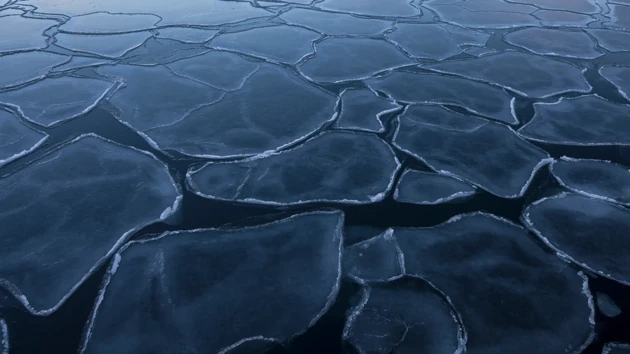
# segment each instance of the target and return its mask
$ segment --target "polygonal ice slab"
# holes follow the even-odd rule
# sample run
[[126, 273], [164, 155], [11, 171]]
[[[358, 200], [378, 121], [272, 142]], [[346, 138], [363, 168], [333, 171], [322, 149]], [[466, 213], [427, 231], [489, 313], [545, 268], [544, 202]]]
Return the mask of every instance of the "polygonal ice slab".
[[410, 2], [406, 0], [394, 0], [386, 2], [378, 0], [325, 0], [316, 4], [316, 7], [335, 12], [343, 12], [347, 13], [372, 16], [393, 17], [409, 17], [421, 15], [421, 11]]
[[363, 38], [329, 38], [315, 44], [316, 54], [301, 64], [298, 68], [303, 75], [313, 81], [320, 82], [339, 82], [353, 80], [361, 80], [370, 77], [379, 72], [414, 63], [412, 59], [406, 56], [393, 45], [383, 40]]
[[630, 171], [627, 167], [612, 163], [608, 161], [597, 160], [575, 159], [565, 157], [555, 161], [550, 165], [550, 169], [553, 175], [560, 184], [574, 192], [585, 196], [622, 204], [630, 206]]
[[427, 284], [419, 280], [407, 278], [363, 287], [360, 299], [354, 299], [357, 303], [349, 313], [343, 335], [344, 340], [348, 342], [361, 354], [387, 354], [391, 353], [404, 354], [426, 353], [437, 354], [458, 354], [464, 352], [465, 342], [463, 332], [457, 320], [457, 316], [446, 300]]
[[630, 353], [630, 344], [616, 343], [609, 343], [604, 346], [604, 347], [602, 354], [626, 354]]
[[537, 171], [550, 161], [549, 155], [521, 138], [511, 129], [501, 124], [488, 121], [484, 119], [453, 112], [437, 105], [412, 105], [398, 118], [399, 124], [393, 139], [395, 146], [420, 160], [437, 172], [462, 179], [498, 196], [505, 198], [516, 198], [523, 195]]
[[627, 117], [630, 112], [630, 105], [621, 105], [610, 102], [596, 95], [588, 95], [575, 98], [562, 98], [554, 103], [534, 103], [535, 113], [533, 119], [518, 130], [520, 135], [529, 140], [561, 145], [595, 146], [600, 145], [630, 145], [630, 122]]
[[244, 353], [261, 353], [263, 348], [286, 341], [303, 332], [315, 323], [334, 302], [339, 288], [342, 239], [343, 213], [337, 211], [304, 213], [272, 223], [244, 229], [204, 229], [189, 231], [168, 232], [156, 238], [132, 242], [115, 256], [89, 322], [81, 353], [181, 353], [189, 351], [200, 353], [227, 353], [234, 349]]
[[261, 27], [238, 32], [233, 32], [220, 34], [210, 42], [209, 47], [240, 52], [255, 56], [273, 62], [277, 62], [291, 64], [295, 64], [303, 57], [313, 52], [312, 42], [321, 37], [320, 34], [314, 31], [295, 26], [282, 25], [280, 26], [273, 26]]
[[605, 66], [599, 69], [600, 75], [613, 84], [617, 89], [626, 99], [630, 101], [630, 67], [626, 66]]
[[606, 277], [630, 286], [630, 260], [627, 256], [627, 251], [630, 247], [630, 211], [622, 206], [572, 193], [562, 193], [555, 196], [541, 199], [528, 207], [524, 212], [522, 217], [524, 224], [559, 254], [580, 266]]
[[397, 24], [394, 31], [386, 34], [386, 38], [400, 46], [413, 57], [441, 60], [464, 52], [460, 45], [473, 45], [484, 46], [489, 36], [488, 34], [458, 27], [446, 24], [438, 24], [432, 23], [420, 24], [401, 23]]
[[[462, 3], [452, 4], [446, 3], [442, 4], [438, 3], [426, 2], [423, 5], [436, 13], [442, 22], [445, 22], [473, 28], [506, 28], [528, 26], [540, 26], [540, 21], [530, 14], [535, 8], [523, 8], [523, 5], [505, 1], [495, 0], [491, 1], [474, 1], [465, 2], [465, 4], [471, 4], [480, 3], [483, 8], [472, 11], [466, 8], [462, 7]], [[493, 9], [492, 6], [502, 4], [525, 12], [522, 13], [516, 12], [507, 9]]]
[[401, 106], [390, 100], [385, 99], [378, 96], [372, 91], [368, 89], [348, 89], [341, 92], [341, 112], [336, 124], [337, 128], [364, 131], [380, 133], [386, 131], [380, 118], [381, 116], [395, 111], [401, 108]]
[[545, 353], [576, 353], [593, 339], [594, 314], [593, 301], [588, 289], [587, 278], [568, 265], [554, 254], [543, 249], [527, 233], [523, 228], [503, 219], [483, 212], [457, 216], [442, 224], [427, 228], [396, 228], [394, 234], [404, 255], [405, 274], [419, 277], [426, 280], [448, 297], [458, 312], [468, 336], [466, 347], [469, 354], [510, 354], [539, 353], [543, 347]]
[[8, 328], [5, 322], [5, 321], [0, 318], [0, 353], [5, 354], [9, 354], [9, 341]]
[[233, 162], [211, 162], [198, 169], [189, 171], [187, 178], [190, 188], [198, 195], [211, 199], [270, 205], [293, 205], [317, 202], [329, 202], [345, 204], [366, 204], [381, 201], [393, 186], [395, 174], [401, 166], [389, 145], [374, 135], [365, 133], [333, 131], [322, 134], [293, 149], [268, 155], [257, 156], [245, 160]]
[[529, 97], [542, 98], [566, 92], [588, 92], [592, 88], [583, 77], [583, 70], [570, 64], [537, 55], [510, 51], [487, 55], [477, 58], [424, 65], [423, 68], [440, 72], [453, 74], [498, 85], [509, 89]]
[[159, 29], [159, 31], [156, 35], [157, 38], [162, 38], [171, 39], [186, 43], [204, 43], [208, 41], [216, 35], [220, 31], [216, 30], [201, 29], [188, 27], [171, 27], [167, 28]]
[[155, 28], [155, 25], [162, 19], [155, 15], [145, 13], [133, 14], [115, 13], [97, 12], [83, 15], [73, 16], [59, 27], [60, 32], [83, 34], [112, 34], [119, 33], [136, 32]]
[[0, 104], [15, 107], [25, 119], [40, 125], [48, 127], [56, 124], [85, 114], [95, 107], [117, 84], [96, 79], [66, 76], [61, 77], [49, 78], [39, 81], [28, 86], [0, 93]]
[[511, 124], [518, 123], [512, 108], [514, 99], [503, 90], [493, 86], [461, 78], [435, 74], [414, 73], [406, 72], [393, 72], [384, 76], [373, 79], [366, 80], [366, 84], [373, 89], [384, 92], [395, 100], [408, 103], [433, 103], [459, 106], [476, 114]]
[[[26, 18], [14, 15], [12, 16], [4, 16], [0, 17], [0, 33], [5, 34], [0, 41], [0, 53], [5, 52], [33, 50], [42, 49], [47, 47], [46, 41], [47, 37], [42, 34], [47, 29], [59, 23], [53, 20]], [[5, 35], [9, 33], [12, 35]]]
[[465, 182], [450, 176], [422, 171], [418, 171], [407, 169], [401, 176], [394, 192], [394, 199], [399, 202], [424, 205], [433, 205], [445, 203], [458, 199], [474, 195], [477, 190], [477, 188]]
[[349, 277], [360, 283], [371, 282], [380, 282], [392, 280], [402, 277], [404, 269], [404, 260], [394, 237], [392, 228], [387, 231], [372, 238], [355, 244], [345, 248], [343, 260], [344, 264], [344, 274]]
[[45, 315], [55, 311], [132, 233], [149, 224], [166, 219], [178, 206], [181, 196], [166, 166], [149, 153], [122, 146], [93, 135], [86, 135], [78, 138], [11, 175], [0, 180], [0, 229], [4, 230], [0, 242], [0, 284], [13, 293], [32, 314]]
[[543, 55], [560, 56], [584, 59], [594, 59], [604, 54], [596, 50], [596, 44], [585, 32], [577, 30], [556, 29], [544, 28], [535, 28], [531, 27], [518, 30], [505, 35], [505, 40], [511, 44], [525, 49], [536, 54]]
[[0, 56], [0, 68], [2, 68], [2, 75], [0, 75], [0, 90], [5, 89], [23, 84], [42, 78], [49, 73], [52, 68], [68, 61], [70, 57], [63, 55], [38, 51], [34, 51]]
[[370, 19], [355, 17], [347, 14], [319, 11], [301, 8], [294, 8], [281, 14], [279, 18], [290, 24], [300, 25], [328, 35], [347, 36], [378, 36], [386, 30], [392, 27], [393, 23], [389, 21], [374, 19]]
[[[302, 79], [277, 66], [265, 65], [251, 75], [240, 90], [225, 94], [202, 83], [173, 75], [164, 67], [117, 66], [100, 68], [101, 73], [124, 77], [127, 86], [114, 94], [109, 100], [122, 110], [120, 120], [138, 131], [154, 146], [161, 149], [174, 150], [187, 155], [205, 157], [225, 157], [248, 156], [282, 148], [305, 139], [336, 117], [335, 108], [338, 97], [309, 84]], [[270, 91], [283, 94], [269, 95]]]
[[76, 34], [58, 33], [55, 35], [56, 45], [73, 51], [93, 54], [109, 58], [119, 58], [132, 50], [140, 46], [150, 38], [152, 34], [148, 32], [135, 32], [133, 33], [127, 33], [111, 35], [98, 35]]
[[0, 108], [0, 167], [10, 162], [31, 152], [41, 145], [49, 136], [29, 127], [20, 121], [17, 116]]
[[630, 51], [630, 33], [621, 31], [600, 29], [586, 29], [587, 32], [593, 36], [596, 40], [599, 46], [607, 50], [614, 52], [623, 52]]

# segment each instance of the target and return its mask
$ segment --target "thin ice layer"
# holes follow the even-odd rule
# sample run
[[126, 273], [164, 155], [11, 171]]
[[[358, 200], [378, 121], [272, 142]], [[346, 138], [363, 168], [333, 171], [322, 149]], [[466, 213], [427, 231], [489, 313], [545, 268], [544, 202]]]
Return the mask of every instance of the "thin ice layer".
[[[143, 134], [148, 141], [158, 148], [177, 151], [186, 155], [206, 157], [229, 157], [254, 155], [284, 147], [305, 139], [336, 117], [335, 109], [337, 97], [306, 82], [292, 73], [277, 66], [265, 65], [251, 75], [240, 90], [225, 94], [207, 85], [188, 79], [172, 75], [165, 67], [144, 68], [118, 65], [100, 69], [99, 72], [123, 77], [128, 85], [114, 94], [109, 100], [121, 109], [122, 113], [119, 119]], [[284, 94], [268, 95], [270, 91]]]
[[59, 28], [60, 32], [84, 34], [110, 34], [131, 32], [135, 32], [153, 29], [157, 23], [162, 19], [155, 15], [144, 13], [133, 14], [117, 13], [96, 12], [83, 15], [72, 16], [69, 20], [63, 23]]
[[328, 35], [347, 36], [377, 36], [392, 27], [392, 22], [383, 20], [360, 18], [347, 14], [319, 11], [301, 8], [294, 8], [281, 14], [279, 18], [290, 24], [301, 25], [315, 30]]
[[9, 350], [10, 348], [9, 343], [9, 339], [8, 328], [5, 321], [4, 320], [0, 318], [0, 353], [5, 354], [9, 354]]
[[71, 58], [64, 55], [38, 51], [34, 51], [0, 56], [0, 68], [3, 68], [0, 78], [0, 90], [16, 86], [42, 78], [49, 73], [52, 68], [69, 60]]
[[22, 88], [0, 93], [0, 103], [13, 107], [26, 119], [37, 124], [48, 127], [77, 117], [85, 114], [95, 107], [117, 84], [96, 79], [66, 76], [52, 78], [47, 78]]
[[600, 75], [610, 82], [616, 87], [620, 94], [630, 101], [630, 66], [605, 66], [599, 69]]
[[629, 354], [630, 352], [630, 344], [618, 343], [611, 342], [606, 344], [603, 349], [602, 354]]
[[244, 53], [268, 60], [272, 62], [277, 62], [291, 64], [295, 64], [303, 57], [313, 52], [312, 42], [321, 37], [317, 32], [300, 27], [294, 26], [282, 25], [280, 26], [273, 26], [261, 27], [238, 32], [233, 32], [220, 34], [210, 42], [209, 47], [229, 50]]
[[273, 205], [292, 205], [317, 202], [329, 202], [345, 204], [366, 204], [381, 201], [393, 186], [395, 175], [400, 165], [389, 145], [374, 135], [365, 133], [333, 131], [322, 134], [290, 150], [234, 162], [211, 162], [200, 168], [189, 172], [187, 180], [194, 193], [209, 199], [233, 201], [247, 203]]
[[630, 51], [630, 33], [621, 31], [601, 29], [586, 29], [587, 32], [593, 36], [596, 40], [599, 46], [609, 51], [616, 52], [626, 52]]
[[404, 270], [404, 262], [393, 234], [393, 230], [389, 229], [384, 232], [374, 237], [345, 248], [343, 260], [344, 266], [344, 274], [349, 277], [360, 283], [386, 281], [402, 277]]
[[536, 54], [543, 55], [560, 56], [584, 59], [595, 59], [603, 54], [596, 49], [596, 44], [584, 31], [574, 30], [529, 27], [512, 32], [505, 35], [505, 40], [511, 44], [525, 49]]
[[122, 146], [93, 135], [86, 135], [78, 138], [9, 176], [0, 179], [0, 229], [4, 230], [0, 243], [0, 284], [14, 294], [31, 313], [45, 315], [55, 311], [133, 232], [147, 225], [167, 218], [179, 204], [180, 194], [166, 166], [149, 153]]
[[[526, 11], [522, 12], [517, 11], [524, 6], [520, 4], [498, 0], [493, 0], [489, 1], [470, 1], [465, 4], [471, 4], [480, 3], [475, 12], [462, 6], [462, 3], [452, 4], [447, 3], [441, 4], [438, 2], [427, 1], [422, 5], [434, 11], [442, 22], [452, 23], [467, 27], [476, 28], [507, 28], [527, 26], [537, 26], [541, 23], [531, 14], [536, 8], [531, 8], [520, 9]], [[497, 5], [503, 5], [509, 7], [513, 7], [512, 12], [505, 8], [499, 10], [492, 7]]]
[[618, 316], [622, 313], [621, 309], [617, 306], [613, 299], [604, 293], [595, 293], [596, 304], [599, 311], [606, 316], [611, 318]]
[[384, 283], [364, 286], [360, 299], [355, 299], [356, 305], [350, 310], [344, 330], [343, 338], [361, 354], [413, 354], [420, 353], [443, 354], [458, 354], [463, 352], [465, 344], [461, 337], [462, 331], [457, 321], [457, 317], [448, 303], [433, 289], [422, 281], [407, 278]]
[[315, 323], [334, 302], [339, 288], [343, 217], [340, 211], [301, 214], [269, 224], [243, 229], [203, 229], [188, 231], [168, 232], [154, 239], [133, 242], [121, 252], [117, 253], [107, 275], [88, 326], [81, 353], [198, 353], [226, 353], [234, 349], [238, 352], [258, 353], [271, 342], [282, 343], [303, 332]]
[[385, 93], [397, 101], [409, 103], [435, 103], [459, 106], [476, 114], [511, 124], [519, 123], [512, 111], [513, 98], [503, 90], [493, 86], [461, 78], [434, 74], [402, 72], [393, 72], [381, 77], [365, 80], [369, 87]]
[[630, 211], [618, 205], [572, 193], [562, 193], [555, 196], [542, 199], [532, 204], [523, 212], [522, 219], [525, 225], [543, 241], [561, 255], [580, 266], [606, 277], [630, 286], [630, 260], [627, 256], [627, 251], [630, 247]]
[[414, 61], [406, 56], [393, 45], [383, 40], [364, 38], [328, 38], [315, 44], [316, 54], [304, 62], [298, 67], [302, 74], [314, 82], [338, 82], [364, 79], [370, 77], [379, 72], [414, 63]]
[[542, 98], [566, 92], [588, 92], [591, 88], [583, 76], [583, 70], [570, 64], [534, 54], [522, 53], [514, 51], [507, 51], [496, 54], [490, 54], [477, 58], [424, 65], [423, 68], [440, 72], [448, 73], [486, 82], [504, 87], [529, 97]]
[[628, 119], [629, 105], [619, 105], [606, 100], [596, 95], [588, 95], [575, 98], [563, 98], [553, 103], [534, 103], [535, 113], [533, 119], [518, 130], [520, 135], [529, 140], [561, 145], [593, 146], [602, 145], [630, 145], [630, 123]]
[[204, 43], [208, 41], [214, 37], [219, 31], [217, 30], [201, 29], [189, 27], [170, 27], [168, 28], [159, 29], [158, 34], [155, 36], [158, 38], [162, 38], [171, 39], [186, 43]]
[[91, 57], [73, 56], [70, 60], [64, 63], [54, 67], [52, 70], [54, 72], [60, 72], [67, 71], [89, 67], [104, 65], [112, 62], [110, 60], [101, 58]]
[[484, 119], [453, 112], [437, 105], [412, 105], [398, 118], [399, 124], [393, 139], [397, 147], [425, 163], [436, 172], [456, 177], [471, 183], [491, 193], [504, 198], [517, 198], [524, 194], [537, 170], [549, 162], [549, 155], [521, 138], [511, 129], [499, 123], [494, 123]]
[[379, 97], [372, 91], [368, 89], [349, 89], [341, 92], [341, 112], [336, 124], [337, 128], [345, 129], [366, 131], [379, 133], [386, 131], [380, 118], [382, 115], [393, 112], [401, 108], [401, 106], [390, 100]]
[[627, 167], [613, 163], [609, 161], [578, 159], [564, 157], [555, 161], [550, 165], [550, 169], [553, 175], [559, 183], [573, 192], [590, 197], [630, 206], [630, 171]]
[[0, 108], [0, 167], [12, 161], [29, 153], [34, 150], [44, 142], [49, 136], [29, 127], [20, 121], [17, 116]]
[[324, 10], [370, 16], [393, 17], [408, 17], [417, 16], [422, 14], [420, 10], [407, 0], [394, 0], [386, 2], [378, 0], [324, 0], [324, 1], [317, 3], [316, 6]]
[[140, 46], [153, 35], [149, 32], [136, 32], [111, 35], [98, 35], [76, 34], [58, 33], [55, 35], [56, 45], [67, 49], [73, 51], [93, 54], [109, 58], [119, 58], [132, 50]]
[[27, 18], [16, 15], [0, 17], [0, 33], [4, 34], [0, 42], [0, 53], [5, 52], [33, 50], [43, 49], [47, 47], [46, 38], [43, 33], [49, 28], [59, 23], [53, 20]]
[[406, 274], [423, 278], [442, 292], [450, 301], [459, 314], [467, 334], [466, 353], [473, 354], [574, 353], [578, 353], [593, 339], [594, 313], [592, 297], [588, 289], [587, 278], [533, 240], [523, 228], [493, 215], [479, 212], [457, 216], [442, 224], [427, 228], [396, 228], [394, 234], [404, 255]]
[[470, 184], [450, 176], [428, 172], [407, 169], [403, 173], [399, 180], [394, 193], [394, 199], [399, 202], [424, 205], [432, 205], [446, 203], [458, 199], [474, 195], [478, 189]]

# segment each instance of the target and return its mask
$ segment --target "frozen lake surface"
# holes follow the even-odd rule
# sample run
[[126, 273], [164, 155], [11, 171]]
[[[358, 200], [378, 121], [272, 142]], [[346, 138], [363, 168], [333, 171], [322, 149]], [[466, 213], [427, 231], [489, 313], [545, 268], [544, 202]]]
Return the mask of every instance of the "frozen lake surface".
[[0, 354], [312, 354], [601, 354], [630, 352], [630, 0], [184, 0], [176, 2], [139, 0], [0, 0]]

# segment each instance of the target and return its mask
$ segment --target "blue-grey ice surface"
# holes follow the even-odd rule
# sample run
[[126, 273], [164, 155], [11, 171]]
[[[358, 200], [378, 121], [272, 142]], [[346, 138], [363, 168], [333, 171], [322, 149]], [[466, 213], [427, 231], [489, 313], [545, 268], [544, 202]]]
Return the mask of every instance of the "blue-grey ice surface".
[[491, 193], [504, 198], [516, 198], [523, 195], [533, 178], [536, 171], [549, 162], [550, 158], [547, 153], [522, 139], [509, 127], [480, 118], [454, 112], [437, 105], [416, 104], [409, 106], [399, 118], [399, 126], [394, 135], [394, 145], [427, 165], [436, 172], [455, 177], [473, 184]]
[[87, 135], [78, 138], [14, 173], [0, 179], [0, 229], [4, 230], [0, 242], [0, 285], [11, 291], [30, 312], [43, 315], [53, 312], [135, 231], [146, 225], [167, 219], [178, 207], [181, 196], [165, 165], [149, 153], [122, 146], [93, 135]]
[[560, 184], [573, 192], [590, 197], [630, 206], [630, 171], [628, 167], [606, 161], [598, 160], [576, 159], [564, 157], [559, 160], [555, 160], [549, 167], [553, 175]]
[[580, 266], [603, 276], [625, 284], [630, 284], [630, 260], [627, 256], [627, 251], [630, 247], [630, 210], [619, 205], [596, 199], [572, 193], [563, 193], [551, 197], [547, 197], [533, 203], [523, 212], [522, 219], [525, 225], [546, 244], [558, 252], [562, 256]]
[[626, 354], [630, 353], [630, 344], [616, 343], [607, 343], [604, 347], [602, 354]]
[[595, 293], [595, 298], [597, 307], [599, 311], [608, 317], [616, 317], [620, 315], [622, 311], [621, 310], [614, 301], [614, 300], [604, 293]]
[[535, 54], [586, 59], [594, 59], [604, 54], [596, 50], [596, 44], [585, 32], [578, 30], [554, 29], [529, 27], [509, 33], [505, 36], [505, 40], [511, 44], [525, 49]]
[[616, 87], [620, 94], [630, 101], [630, 66], [604, 66], [599, 71], [600, 75], [610, 82]]
[[0, 75], [0, 91], [8, 88], [17, 86], [43, 78], [50, 72], [52, 68], [68, 61], [70, 57], [53, 53], [36, 51], [11, 54], [0, 56], [0, 68], [2, 68], [2, 75]]
[[399, 202], [426, 205], [432, 205], [446, 203], [455, 200], [468, 197], [473, 195], [477, 192], [477, 188], [470, 184], [456, 178], [443, 174], [406, 169], [401, 176], [394, 192], [394, 199]]
[[403, 254], [405, 274], [424, 279], [449, 298], [460, 316], [467, 335], [466, 349], [468, 354], [576, 353], [593, 339], [594, 313], [593, 303], [585, 276], [570, 267], [562, 260], [544, 249], [528, 235], [522, 227], [490, 214], [473, 213], [457, 216], [442, 224], [427, 228], [395, 228], [393, 233]]
[[603, 23], [609, 27], [626, 30], [630, 30], [630, 8], [629, 4], [610, 4], [608, 5], [611, 10], [609, 16], [611, 20]]
[[187, 27], [171, 27], [167, 28], [160, 29], [156, 37], [160, 38], [173, 39], [181, 42], [188, 43], [204, 43], [208, 41], [216, 35], [220, 31], [216, 30], [202, 29]]
[[5, 321], [4, 320], [0, 318], [0, 353], [3, 354], [9, 354], [10, 345], [9, 340], [8, 328]]
[[535, 113], [534, 118], [519, 129], [517, 133], [529, 140], [560, 145], [590, 146], [607, 145], [630, 145], [630, 129], [628, 129], [628, 112], [630, 112], [630, 105], [616, 104], [596, 95], [588, 95], [575, 98], [561, 98], [553, 103], [534, 103]]
[[382, 116], [399, 110], [401, 106], [390, 100], [377, 96], [376, 93], [368, 89], [350, 89], [344, 90], [341, 94], [341, 111], [338, 119], [336, 123], [336, 127], [343, 129], [355, 130], [381, 133], [385, 131], [385, 127], [380, 119]]
[[393, 0], [386, 2], [379, 0], [325, 0], [314, 5], [321, 9], [336, 12], [343, 12], [360, 15], [391, 17], [411, 17], [420, 15], [422, 13], [414, 3], [407, 0]]
[[135, 48], [139, 47], [152, 36], [150, 32], [135, 32], [128, 33], [109, 35], [72, 34], [62, 33], [55, 34], [56, 45], [76, 52], [90, 54], [108, 58], [117, 58], [121, 57]]
[[144, 13], [133, 14], [97, 12], [81, 15], [73, 16], [59, 27], [60, 32], [83, 34], [110, 34], [136, 32], [155, 28], [157, 23], [162, 19], [158, 16]]
[[248, 159], [232, 162], [211, 162], [198, 169], [189, 171], [187, 180], [190, 187], [196, 194], [206, 198], [256, 204], [279, 205], [292, 205], [319, 202], [329, 202], [345, 204], [364, 204], [382, 201], [393, 187], [395, 177], [400, 165], [391, 147], [373, 134], [357, 132], [332, 132], [324, 133], [307, 141], [293, 149], [272, 154], [259, 155]]
[[587, 29], [586, 31], [595, 38], [599, 46], [609, 51], [614, 52], [630, 52], [630, 32], [624, 32], [612, 30], [602, 29]]
[[283, 343], [306, 330], [315, 323], [332, 304], [337, 296], [341, 274], [341, 263], [343, 214], [339, 212], [309, 212], [275, 222], [244, 229], [202, 229], [189, 231], [167, 232], [156, 238], [132, 242], [114, 257], [88, 325], [81, 353], [181, 353], [185, 352], [228, 353], [232, 350], [256, 354], [275, 343]]
[[385, 232], [364, 241], [359, 242], [345, 248], [343, 258], [344, 270], [344, 274], [354, 280], [360, 283], [373, 282], [381, 282], [393, 280], [403, 276], [404, 268], [404, 261], [397, 243], [393, 235], [393, 229], [388, 229]]
[[19, 158], [31, 152], [41, 145], [49, 137], [44, 133], [36, 130], [28, 126], [19, 120], [18, 116], [0, 108], [0, 166]]
[[348, 14], [319, 11], [295, 7], [281, 14], [279, 18], [290, 24], [299, 25], [307, 27], [327, 35], [348, 36], [378, 36], [393, 26], [392, 21], [385, 21], [387, 20], [361, 18]]
[[17, 15], [0, 17], [0, 33], [4, 34], [0, 40], [0, 53], [7, 52], [33, 50], [42, 49], [47, 47], [46, 41], [47, 37], [42, 34], [47, 29], [59, 23], [53, 20], [27, 18]]

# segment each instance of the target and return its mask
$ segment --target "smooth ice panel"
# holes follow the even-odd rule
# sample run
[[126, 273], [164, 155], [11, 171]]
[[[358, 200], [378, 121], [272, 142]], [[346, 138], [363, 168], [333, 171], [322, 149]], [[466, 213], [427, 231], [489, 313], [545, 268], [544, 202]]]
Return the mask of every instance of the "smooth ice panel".
[[25, 155], [34, 150], [44, 142], [48, 137], [47, 135], [29, 127], [20, 121], [17, 116], [4, 110], [0, 109], [0, 167], [20, 157]]
[[333, 131], [324, 133], [290, 150], [234, 162], [211, 162], [199, 169], [189, 171], [187, 180], [192, 190], [198, 195], [211, 199], [270, 205], [292, 205], [317, 202], [328, 202], [344, 204], [366, 204], [381, 201], [393, 186], [395, 173], [401, 166], [389, 145], [374, 135], [366, 133]]
[[393, 26], [393, 22], [384, 20], [360, 18], [347, 14], [327, 12], [301, 8], [294, 8], [281, 14], [279, 18], [290, 24], [300, 25], [328, 35], [347, 36], [378, 36]]
[[343, 129], [356, 130], [380, 133], [385, 131], [385, 127], [380, 119], [380, 117], [388, 113], [394, 112], [402, 107], [391, 100], [385, 99], [378, 96], [372, 91], [368, 89], [349, 89], [341, 92], [341, 112], [336, 124], [337, 127]]
[[586, 31], [593, 36], [596, 40], [599, 46], [609, 51], [616, 52], [626, 52], [630, 51], [630, 33], [621, 31], [600, 29], [587, 29]]
[[505, 35], [505, 40], [511, 44], [525, 49], [536, 54], [555, 56], [560, 56], [585, 59], [594, 59], [604, 54], [596, 50], [596, 44], [585, 32], [577, 30], [556, 29], [544, 28], [533, 28], [531, 27], [518, 30]]
[[394, 199], [399, 202], [424, 205], [432, 205], [446, 203], [454, 200], [471, 196], [476, 193], [477, 188], [470, 184], [450, 176], [434, 173], [407, 169], [401, 176], [394, 192]]
[[588, 14], [598, 14], [601, 10], [597, 4], [597, 0], [521, 0], [522, 3], [530, 4], [540, 8], [553, 10], [557, 10], [569, 12], [574, 12]]
[[599, 71], [600, 75], [613, 84], [622, 95], [630, 102], [630, 66], [603, 66]]
[[611, 318], [618, 316], [622, 313], [621, 309], [617, 306], [613, 299], [604, 293], [599, 293], [595, 293], [596, 304], [599, 311], [606, 316]]
[[344, 266], [344, 274], [349, 277], [360, 283], [386, 281], [402, 277], [404, 270], [404, 262], [393, 234], [393, 229], [388, 229], [387, 231], [372, 238], [355, 244], [345, 248], [343, 260]]
[[79, 69], [87, 67], [98, 66], [107, 64], [111, 63], [111, 60], [100, 58], [91, 57], [73, 56], [70, 60], [63, 64], [56, 66], [51, 70], [54, 72], [61, 72]]
[[[505, 1], [483, 1], [481, 6], [488, 7], [485, 9], [481, 8], [476, 11], [472, 11], [461, 6], [461, 4], [443, 4], [427, 2], [423, 5], [436, 13], [441, 21], [445, 22], [473, 28], [507, 28], [527, 26], [535, 26], [540, 25], [540, 21], [530, 14], [533, 10], [526, 9], [525, 13], [505, 11], [505, 9], [496, 10], [487, 4], [507, 4], [504, 6], [522, 7], [523, 5]], [[470, 3], [476, 3], [480, 1], [471, 2]]]
[[453, 112], [436, 105], [411, 105], [398, 119], [400, 124], [394, 136], [394, 143], [397, 147], [425, 163], [436, 172], [453, 176], [471, 183], [491, 193], [504, 198], [517, 198], [524, 194], [537, 170], [549, 162], [550, 155], [519, 137], [513, 130], [499, 123], [493, 123], [484, 119]]
[[605, 26], [627, 30], [630, 29], [630, 7], [628, 4], [622, 5], [613, 4], [609, 4], [610, 12], [607, 16], [612, 20], [604, 23]]
[[153, 35], [148, 32], [136, 32], [134, 33], [129, 33], [110, 35], [66, 34], [68, 33], [59, 33], [54, 36], [56, 40], [55, 44], [59, 46], [73, 51], [93, 54], [109, 58], [119, 58], [132, 50], [140, 46]]
[[97, 12], [83, 15], [73, 16], [59, 27], [59, 31], [68, 33], [91, 34], [110, 34], [132, 32], [153, 29], [157, 23], [162, 19], [155, 15], [145, 13], [141, 14], [108, 13], [104, 12]]
[[542, 199], [529, 206], [523, 213], [522, 217], [524, 224], [544, 242], [563, 256], [580, 266], [626, 285], [630, 285], [630, 260], [627, 256], [627, 251], [630, 247], [630, 211], [622, 206], [572, 193], [562, 193], [555, 196]]
[[188, 27], [172, 27], [168, 28], [159, 29], [158, 33], [155, 37], [162, 38], [171, 39], [186, 43], [204, 43], [208, 41], [216, 35], [220, 31], [216, 30], [201, 29]]
[[337, 12], [343, 12], [362, 15], [373, 16], [402, 17], [409, 17], [421, 15], [421, 11], [410, 2], [406, 0], [394, 0], [386, 2], [378, 0], [325, 0], [316, 4], [317, 7], [322, 9]]
[[0, 284], [13, 293], [31, 313], [46, 315], [57, 309], [95, 269], [135, 231], [144, 226], [168, 217], [179, 204], [180, 194], [165, 165], [148, 153], [115, 144], [96, 136], [89, 135], [80, 137], [7, 177], [0, 179], [0, 229], [4, 230], [0, 242]]
[[0, 90], [30, 82], [42, 78], [49, 73], [52, 68], [67, 61], [71, 58], [64, 55], [35, 51], [0, 56], [0, 68], [2, 68], [2, 75], [0, 75]]
[[33, 50], [42, 49], [47, 47], [46, 38], [42, 32], [53, 26], [59, 23], [53, 20], [41, 19], [25, 18], [21, 16], [14, 15], [12, 16], [4, 16], [0, 17], [0, 33], [4, 34], [0, 42], [0, 53], [5, 52]]
[[341, 211], [304, 213], [272, 223], [244, 229], [204, 229], [189, 231], [168, 232], [154, 239], [133, 242], [116, 256], [95, 306], [95, 310], [89, 322], [81, 353], [131, 354], [142, 353], [224, 353], [234, 351], [242, 353], [259, 353], [261, 348], [267, 348], [270, 342], [282, 343], [305, 331], [316, 322], [334, 302], [339, 288], [343, 217]]
[[441, 291], [452, 303], [459, 314], [467, 334], [466, 353], [473, 354], [573, 353], [578, 353], [594, 338], [594, 309], [586, 278], [554, 254], [545, 250], [521, 227], [492, 215], [483, 213], [475, 213], [457, 216], [442, 224], [427, 228], [396, 228], [394, 234], [404, 255], [406, 274], [421, 277]]

